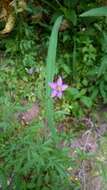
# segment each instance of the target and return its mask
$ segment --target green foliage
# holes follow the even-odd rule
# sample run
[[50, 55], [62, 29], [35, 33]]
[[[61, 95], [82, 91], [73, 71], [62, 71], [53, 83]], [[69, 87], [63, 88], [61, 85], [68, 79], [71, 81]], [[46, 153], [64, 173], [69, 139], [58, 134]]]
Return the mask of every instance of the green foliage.
[[102, 46], [102, 51], [101, 64], [98, 70], [98, 74], [97, 77], [98, 75], [99, 85], [99, 89], [102, 96], [104, 100], [104, 104], [105, 103], [107, 102], [107, 89], [106, 91], [107, 87], [106, 84], [107, 80], [107, 76], [106, 78], [107, 72], [107, 50], [106, 46], [107, 42], [107, 35], [105, 32], [102, 36], [101, 44]]
[[28, 26], [28, 24], [24, 22], [22, 18], [20, 18], [21, 20], [20, 24], [19, 22], [16, 29], [16, 33], [13, 33], [13, 34], [12, 38], [8, 38], [4, 40], [4, 47], [6, 50], [6, 55], [9, 56], [11, 54], [8, 61], [9, 63], [12, 62], [14, 63], [16, 60], [17, 64], [18, 64], [22, 65], [22, 69], [23, 67], [27, 67], [29, 68], [33, 66], [35, 66], [36, 56], [35, 40], [33, 31], [33, 27], [32, 26]]
[[70, 102], [70, 105], [69, 103], [68, 108], [66, 108], [68, 111], [68, 113], [72, 113], [74, 117], [75, 115], [77, 118], [81, 118], [84, 114], [85, 113], [85, 109], [91, 109], [92, 103], [92, 102], [91, 98], [86, 96], [85, 93], [85, 91], [83, 90], [80, 91], [76, 88], [69, 88], [67, 95], [67, 97]]

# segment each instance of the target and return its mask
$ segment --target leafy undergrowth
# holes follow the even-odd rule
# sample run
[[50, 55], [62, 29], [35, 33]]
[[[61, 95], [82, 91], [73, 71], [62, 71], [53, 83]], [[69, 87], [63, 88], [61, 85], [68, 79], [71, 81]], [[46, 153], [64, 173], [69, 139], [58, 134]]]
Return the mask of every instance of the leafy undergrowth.
[[[12, 91], [8, 90], [8, 86], [4, 84], [3, 86], [6, 88], [0, 100], [0, 110], [1, 108], [0, 117], [0, 148], [0, 176], [1, 184], [4, 189], [16, 189], [20, 187], [21, 190], [26, 189], [35, 189], [35, 184], [37, 190], [47, 189], [80, 189], [80, 187], [84, 188], [85, 185], [90, 190], [104, 186], [106, 179], [106, 171], [105, 167], [106, 161], [106, 150], [105, 146], [106, 142], [106, 135], [103, 139], [102, 137], [106, 132], [107, 128], [106, 123], [106, 110], [102, 111], [102, 109], [96, 113], [94, 111], [87, 116], [79, 118], [75, 118], [69, 115], [65, 115], [65, 111], [63, 107], [63, 101], [61, 99], [60, 105], [58, 101], [56, 103], [55, 117], [57, 122], [56, 121], [56, 126], [58, 138], [56, 141], [51, 137], [51, 133], [47, 125], [47, 121], [44, 117], [44, 111], [43, 100], [41, 104], [41, 98], [39, 95], [39, 102], [37, 98], [38, 107], [36, 107], [36, 115], [32, 105], [36, 105], [32, 102], [36, 102], [35, 96], [24, 97], [25, 91], [30, 87], [34, 85], [38, 87], [38, 80], [43, 88], [41, 78], [38, 78], [34, 84], [32, 79], [30, 82], [23, 81], [23, 79], [14, 81], [14, 79], [11, 80], [11, 84], [15, 83], [15, 87]], [[20, 84], [26, 84], [22, 93], [19, 95]], [[32, 111], [34, 115], [30, 121], [28, 118]], [[27, 113], [27, 121], [22, 118]], [[6, 69], [5, 67], [3, 74], [9, 76], [5, 73]], [[30, 80], [29, 74], [25, 76], [29, 78], [26, 80]], [[29, 91], [29, 94], [33, 95], [33, 92]], [[3, 79], [7, 80], [7, 77]], [[36, 77], [35, 75], [32, 77]], [[39, 111], [37, 110], [39, 107]], [[90, 181], [92, 182], [90, 185]]]
[[[45, 104], [43, 100], [43, 93], [41, 96], [41, 89], [44, 90], [44, 69], [41, 65], [41, 74], [34, 73], [32, 76], [26, 73], [20, 79], [18, 73], [13, 67], [14, 72], [12, 72], [12, 66], [5, 65], [1, 70], [2, 75], [1, 84], [2, 89], [1, 93], [0, 106], [1, 111], [0, 114], [0, 156], [0, 180], [1, 186], [5, 189], [16, 189], [20, 187], [21, 190], [26, 189], [35, 189], [35, 185], [37, 190], [47, 189], [69, 189], [78, 189], [87, 187], [87, 189], [92, 190], [104, 186], [106, 178], [105, 162], [106, 158], [106, 150], [103, 145], [106, 141], [106, 137], [102, 138], [105, 133], [107, 128], [106, 123], [106, 110], [95, 112], [94, 110], [87, 115], [80, 118], [76, 118], [72, 115], [70, 115], [68, 109], [65, 105], [69, 106], [64, 99], [55, 102], [55, 117], [56, 123], [55, 127], [57, 130], [57, 138], [56, 140], [52, 138], [50, 129], [48, 128], [46, 119], [44, 116], [44, 108]], [[38, 106], [34, 110], [35, 101]], [[24, 120], [22, 116], [26, 116]], [[8, 79], [8, 85], [6, 84]], [[5, 64], [5, 60], [3, 60]]]

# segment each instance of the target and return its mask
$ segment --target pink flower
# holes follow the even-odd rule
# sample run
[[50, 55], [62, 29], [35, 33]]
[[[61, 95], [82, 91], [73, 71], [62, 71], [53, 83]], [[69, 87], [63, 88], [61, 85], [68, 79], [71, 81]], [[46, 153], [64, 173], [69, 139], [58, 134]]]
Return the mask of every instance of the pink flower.
[[68, 87], [68, 85], [64, 84], [61, 77], [59, 77], [56, 82], [50, 82], [49, 85], [50, 86], [52, 90], [51, 97], [56, 97], [61, 98], [63, 94], [63, 90], [64, 92]]

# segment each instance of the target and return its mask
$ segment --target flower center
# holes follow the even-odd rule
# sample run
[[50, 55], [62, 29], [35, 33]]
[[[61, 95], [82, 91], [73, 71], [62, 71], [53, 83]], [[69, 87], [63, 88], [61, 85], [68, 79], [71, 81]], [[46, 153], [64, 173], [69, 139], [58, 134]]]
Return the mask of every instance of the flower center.
[[57, 91], [61, 92], [62, 90], [61, 86], [57, 86], [56, 90], [57, 88]]

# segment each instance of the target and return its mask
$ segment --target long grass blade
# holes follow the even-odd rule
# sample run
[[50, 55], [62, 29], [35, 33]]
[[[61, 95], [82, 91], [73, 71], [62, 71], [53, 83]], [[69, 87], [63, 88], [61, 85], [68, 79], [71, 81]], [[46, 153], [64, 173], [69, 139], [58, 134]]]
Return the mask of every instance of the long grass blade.
[[86, 17], [97, 16], [95, 17], [100, 16], [107, 16], [107, 6], [104, 7], [94, 8], [81, 14], [80, 17]]
[[55, 74], [55, 69], [56, 55], [57, 47], [58, 37], [58, 33], [62, 19], [62, 16], [61, 16], [59, 17], [58, 17], [53, 27], [49, 42], [48, 53], [47, 57], [46, 72], [46, 109], [48, 125], [50, 128], [53, 135], [57, 134], [56, 133], [54, 122], [54, 114], [53, 101], [50, 95], [51, 94], [51, 90], [48, 84], [50, 83], [48, 82], [52, 82]]

